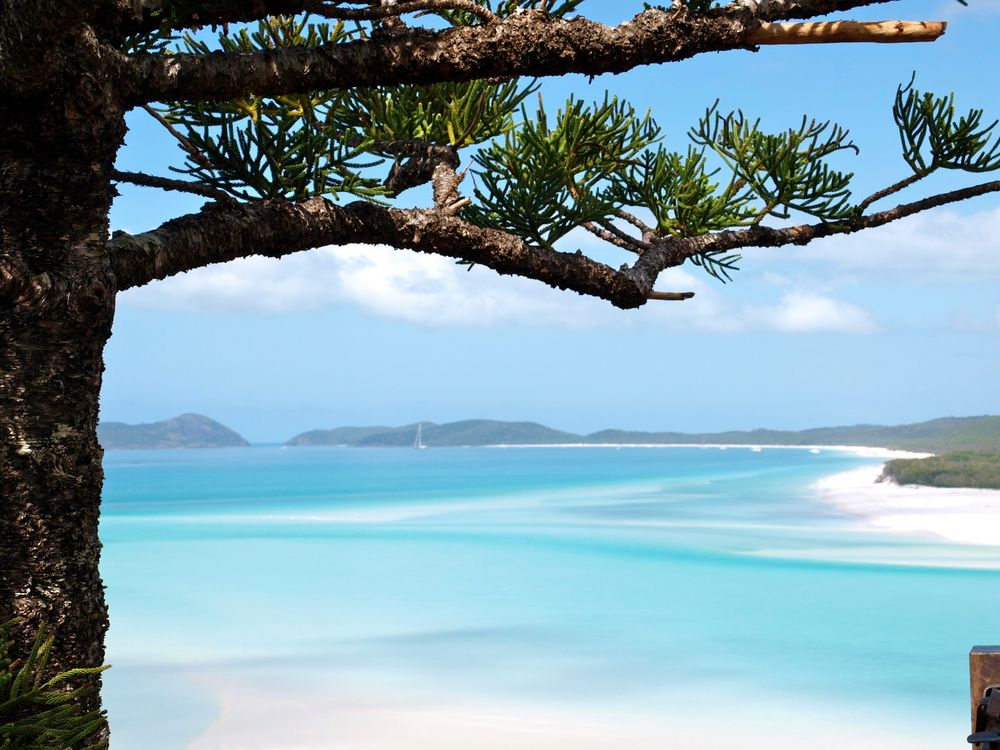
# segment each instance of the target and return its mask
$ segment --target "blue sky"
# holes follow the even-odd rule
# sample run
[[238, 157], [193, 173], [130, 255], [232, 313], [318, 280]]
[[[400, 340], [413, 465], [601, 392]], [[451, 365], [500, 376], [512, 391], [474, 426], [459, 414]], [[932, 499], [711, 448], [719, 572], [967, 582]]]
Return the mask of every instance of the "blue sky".
[[[108, 420], [153, 421], [191, 410], [219, 419], [254, 441], [281, 441], [302, 430], [348, 424], [391, 424], [471, 418], [528, 419], [579, 432], [611, 427], [694, 431], [765, 426], [792, 428], [861, 422], [899, 423], [941, 416], [1000, 412], [1000, 196], [992, 195], [860, 235], [829, 239], [805, 248], [749, 250], [733, 283], [722, 285], [691, 266], [666, 273], [657, 288], [695, 290], [698, 297], [686, 303], [653, 303], [628, 313], [527, 280], [504, 278], [478, 267], [469, 272], [441, 258], [365, 246], [319, 249], [280, 260], [250, 259], [197, 271], [122, 294], [107, 359], [101, 416]], [[1000, 0], [971, 0], [968, 9], [951, 0], [881, 4], [843, 17], [863, 19], [948, 20], [948, 33], [934, 44], [793, 46], [702, 56], [691, 61], [598, 78], [572, 77], [544, 82], [545, 101], [553, 107], [570, 93], [596, 100], [606, 89], [652, 111], [667, 133], [667, 142], [683, 149], [687, 130], [718, 96], [724, 109], [741, 108], [774, 129], [795, 124], [805, 114], [849, 126], [862, 155], [845, 157], [838, 166], [856, 172], [855, 193], [862, 196], [907, 175], [890, 113], [894, 91], [916, 71], [919, 89], [956, 93], [958, 107], [980, 106], [1000, 118], [997, 39], [1000, 31]], [[197, 199], [124, 186], [112, 212], [112, 227], [137, 233], [199, 206]], [[133, 113], [120, 167], [163, 174], [182, 157], [172, 141], [144, 113]], [[612, 23], [631, 15], [642, 3], [589, 0], [580, 10]], [[976, 175], [946, 174], [902, 195], [901, 201], [979, 181]], [[599, 253], [587, 235], [573, 235], [565, 245]], [[414, 190], [400, 202], [416, 205], [426, 197]]]

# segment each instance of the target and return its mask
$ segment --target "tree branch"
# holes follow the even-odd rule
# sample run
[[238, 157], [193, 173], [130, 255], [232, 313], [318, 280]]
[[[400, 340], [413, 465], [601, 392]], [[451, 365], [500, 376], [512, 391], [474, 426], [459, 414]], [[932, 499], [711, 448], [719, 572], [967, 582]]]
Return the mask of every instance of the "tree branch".
[[198, 213], [174, 219], [155, 230], [138, 235], [118, 234], [107, 246], [120, 291], [205, 265], [255, 255], [274, 257], [321, 246], [354, 243], [383, 244], [446, 256], [490, 267], [497, 272], [537, 279], [557, 288], [602, 298], [623, 309], [644, 305], [652, 288], [636, 282], [629, 270], [615, 270], [582, 255], [549, 251], [529, 246], [520, 239], [496, 230], [481, 228], [436, 210], [399, 210], [359, 201], [342, 207], [319, 197], [299, 203], [272, 201], [224, 206], [211, 204]]
[[791, 244], [805, 245], [816, 239], [842, 234], [848, 234], [885, 225], [898, 220], [933, 208], [1000, 191], [1000, 180], [997, 180], [932, 196], [869, 215], [859, 215], [852, 219], [837, 223], [819, 223], [780, 228], [757, 226], [745, 229], [723, 231], [691, 238], [668, 238], [649, 250], [637, 261], [632, 270], [638, 284], [651, 286], [662, 271], [683, 261], [678, 258], [689, 258], [709, 252], [725, 251], [751, 247], [778, 247]]
[[404, 2], [388, 5], [353, 8], [343, 8], [316, 1], [308, 7], [311, 12], [330, 19], [349, 20], [372, 20], [429, 10], [463, 10], [476, 16], [486, 23], [498, 22], [500, 18], [487, 8], [473, 0], [404, 0]]
[[164, 0], [141, 0], [139, 14], [134, 11], [134, 0], [114, 0], [117, 4], [126, 6], [126, 11], [104, 14], [99, 20], [102, 27], [119, 36], [152, 32], [162, 28], [177, 29], [255, 21], [270, 15], [294, 15], [305, 11], [316, 0], [204, 0], [197, 8], [184, 13], [177, 13], [164, 17]]
[[916, 173], [872, 194], [863, 200], [858, 206], [858, 212], [862, 213], [872, 204], [880, 200], [906, 188], [927, 176], [927, 174], [920, 173]]
[[876, 43], [931, 42], [944, 34], [947, 26], [946, 22], [902, 21], [860, 22], [848, 21], [797, 23], [764, 23], [748, 37], [753, 44], [764, 45], [813, 44], [820, 43]]
[[624, 237], [619, 234], [612, 231], [607, 225], [603, 226], [592, 222], [586, 222], [581, 226], [592, 234], [605, 241], [632, 253], [641, 254], [644, 250], [643, 243], [637, 241], [630, 237]]
[[165, 118], [153, 108], [147, 105], [143, 105], [142, 108], [173, 136], [194, 161], [207, 170], [213, 170], [213, 166], [207, 158], [191, 144], [189, 140], [182, 134]]
[[[415, 141], [375, 142], [373, 149], [387, 153], [395, 153], [401, 156], [408, 155], [405, 159], [397, 158], [383, 184], [391, 197], [408, 189], [431, 182], [436, 168], [442, 164], [454, 170], [459, 166], [460, 160], [457, 150], [452, 146], [427, 143], [420, 147]], [[402, 144], [403, 148], [394, 148], [394, 144]]]
[[654, 230], [634, 215], [624, 210], [618, 210], [616, 213], [617, 216], [629, 223], [636, 228], [640, 230], [644, 236], [652, 232]]
[[642, 252], [641, 248], [637, 248], [631, 242], [627, 242], [621, 238], [589, 220], [582, 225], [588, 232], [610, 244], [618, 247], [629, 252], [638, 254]]
[[149, 187], [172, 191], [184, 192], [222, 202], [233, 202], [235, 198], [225, 193], [199, 183], [167, 178], [142, 173], [114, 170], [112, 174], [112, 179], [119, 182], [125, 182], [144, 187]]
[[648, 298], [650, 300], [669, 301], [682, 301], [693, 298], [696, 294], [693, 292], [660, 292], [654, 291], [649, 293]]
[[[286, 48], [259, 52], [161, 55], [141, 54], [133, 55], [133, 102], [230, 99], [248, 95], [280, 95], [310, 90], [410, 83], [418, 84], [491, 78], [507, 79], [522, 76], [556, 76], [568, 73], [598, 74], [624, 71], [641, 65], [682, 60], [703, 52], [753, 48], [761, 20], [742, 6], [732, 5], [706, 14], [692, 14], [684, 7], [646, 10], [627, 22], [613, 28], [584, 18], [561, 19], [536, 10], [517, 14], [500, 22], [435, 31], [417, 28], [382, 37], [311, 48]], [[786, 32], [780, 23], [766, 32], [771, 44], [784, 33], [802, 39], [800, 31]], [[821, 7], [866, 4], [845, 0], [829, 3], [815, 1]], [[811, 33], [811, 41], [825, 41], [822, 34]]]
[[852, 9], [890, 2], [895, 0], [735, 0], [732, 5], [742, 7], [746, 9], [761, 21], [772, 21], [814, 18], [836, 12], [846, 11]]
[[[823, 223], [780, 228], [757, 226], [687, 238], [666, 238], [651, 247], [631, 266], [615, 270], [580, 253], [554, 252], [527, 245], [523, 240], [500, 231], [477, 227], [443, 211], [389, 208], [361, 201], [342, 207], [318, 197], [299, 203], [276, 201], [230, 205], [210, 204], [200, 212], [175, 219], [152, 231], [136, 236], [119, 234], [107, 244], [119, 291], [206, 265], [254, 255], [276, 257], [324, 245], [355, 243], [383, 244], [455, 258], [491, 268], [500, 273], [534, 278], [555, 287], [602, 298], [623, 309], [639, 307], [649, 299], [687, 300], [691, 293], [655, 292], [653, 288], [660, 272], [697, 255], [749, 247], [777, 247], [791, 244], [804, 245], [816, 239], [881, 226], [928, 209], [1000, 191], [1000, 180], [928, 197], [881, 212], [833, 224]], [[5, 288], [14, 280], [1, 274]]]

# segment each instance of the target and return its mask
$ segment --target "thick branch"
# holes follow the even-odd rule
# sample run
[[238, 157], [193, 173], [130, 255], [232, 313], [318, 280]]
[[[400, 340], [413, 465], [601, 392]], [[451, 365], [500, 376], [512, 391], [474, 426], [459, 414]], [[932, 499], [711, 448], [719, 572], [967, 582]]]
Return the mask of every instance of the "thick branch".
[[[409, 83], [421, 84], [489, 78], [511, 78], [519, 76], [556, 76], [569, 73], [598, 74], [624, 71], [640, 65], [677, 61], [705, 52], [753, 48], [761, 20], [744, 7], [734, 6], [707, 14], [690, 14], [683, 5], [666, 10], [650, 9], [614, 28], [584, 18], [560, 19], [538, 11], [525, 12], [496, 23], [437, 31], [414, 29], [388, 36], [314, 48], [287, 48], [260, 52], [162, 55], [137, 54], [133, 57], [135, 78], [133, 82], [136, 103], [161, 100], [197, 100], [230, 99], [250, 94], [277, 95], [317, 89]], [[779, 24], [769, 37], [783, 33]], [[848, 6], [859, 4], [846, 0], [842, 4]]]
[[[127, 0], [125, 12], [105, 13], [99, 20], [102, 27], [120, 36], [151, 32], [164, 27], [176, 29], [255, 21], [270, 15], [293, 15], [305, 11], [315, 0], [204, 0], [197, 9], [185, 14], [171, 14], [165, 17], [163, 0], [141, 0], [139, 12], [135, 11], [135, 0]], [[120, 6], [124, 0], [115, 0]]]
[[653, 10], [641, 14], [632, 21], [614, 29], [586, 19], [562, 20], [537, 12], [519, 14], [500, 23], [438, 31], [411, 29], [403, 34], [315, 48], [289, 48], [258, 53], [160, 56], [135, 55], [138, 85], [146, 100], [197, 99], [229, 99], [252, 93], [276, 95], [312, 89], [407, 83], [421, 84], [495, 77], [508, 78], [524, 75], [558, 75], [571, 72], [596, 74], [611, 71], [623, 71], [640, 64], [682, 59], [705, 48], [728, 49], [751, 46], [742, 40], [747, 23], [725, 18], [687, 19], [685, 12]]
[[814, 44], [821, 43], [889, 43], [934, 41], [945, 33], [947, 24], [943, 22], [903, 21], [859, 22], [850, 21], [794, 23], [779, 23], [763, 24], [748, 37], [754, 44], [763, 45]]
[[[396, 151], [399, 155], [410, 154], [406, 159], [397, 159], [383, 183], [390, 195], [394, 196], [410, 188], [431, 182], [436, 168], [442, 164], [454, 170], [461, 164], [457, 151], [454, 147], [427, 143], [422, 150], [418, 148], [402, 148]], [[374, 148], [387, 153], [392, 153], [391, 143], [410, 144], [415, 142], [398, 141], [377, 143]]]
[[342, 207], [318, 197], [299, 203], [273, 201], [222, 207], [212, 204], [200, 212], [175, 219], [150, 232], [135, 236], [120, 234], [108, 243], [111, 260], [121, 290], [210, 264], [255, 255], [274, 257], [321, 246], [363, 242], [416, 250], [459, 259], [490, 267], [500, 273], [534, 278], [555, 287], [603, 298], [622, 308], [633, 308], [644, 304], [652, 288], [636, 282], [628, 271], [617, 271], [582, 255], [556, 252], [531, 247], [516, 237], [494, 230], [480, 228], [439, 211], [392, 209], [360, 201]]
[[341, 207], [318, 197], [299, 203], [273, 201], [223, 206], [212, 204], [199, 213], [181, 217], [143, 235], [117, 235], [107, 246], [120, 291], [209, 264], [255, 255], [274, 257], [325, 245], [361, 242], [413, 249], [487, 266], [500, 273], [534, 278], [557, 288], [603, 298], [624, 309], [640, 306], [650, 299], [688, 299], [688, 293], [663, 293], [652, 289], [662, 270], [704, 253], [751, 247], [775, 247], [792, 244], [803, 245], [820, 238], [877, 227], [929, 209], [1000, 190], [1000, 180], [942, 194], [836, 224], [812, 224], [784, 228], [756, 227], [719, 232], [692, 238], [669, 238], [648, 249], [633, 266], [616, 270], [581, 255], [549, 251], [531, 247], [518, 238], [499, 231], [481, 228], [441, 211], [392, 209], [361, 201]]
[[805, 19], [814, 18], [836, 12], [850, 10], [854, 8], [886, 3], [895, 0], [735, 0], [734, 5], [739, 5], [750, 10], [760, 21], [774, 21], [794, 19]]

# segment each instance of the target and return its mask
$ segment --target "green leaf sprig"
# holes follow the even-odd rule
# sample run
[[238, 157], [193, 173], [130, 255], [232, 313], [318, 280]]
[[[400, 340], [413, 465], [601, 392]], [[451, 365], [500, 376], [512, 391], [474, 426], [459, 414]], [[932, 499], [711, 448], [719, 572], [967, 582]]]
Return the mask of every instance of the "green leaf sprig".
[[[82, 709], [81, 700], [92, 693], [94, 689], [90, 684], [67, 690], [66, 683], [98, 674], [108, 667], [72, 669], [47, 678], [46, 673], [56, 636], [41, 627], [29, 653], [23, 660], [15, 661], [11, 653], [12, 645], [8, 635], [11, 622], [0, 626], [0, 750], [45, 750], [74, 747], [94, 737], [107, 724], [104, 711]], [[87, 745], [86, 750], [103, 750], [108, 746], [105, 738]]]

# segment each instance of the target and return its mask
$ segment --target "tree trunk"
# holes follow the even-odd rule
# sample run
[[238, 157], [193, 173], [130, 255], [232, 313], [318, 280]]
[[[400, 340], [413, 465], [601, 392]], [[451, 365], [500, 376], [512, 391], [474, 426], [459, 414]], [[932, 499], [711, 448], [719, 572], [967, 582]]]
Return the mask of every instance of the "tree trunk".
[[[101, 59], [84, 44], [69, 40], [54, 60], [48, 86], [0, 98], [0, 303], [0, 622], [14, 618], [15, 657], [24, 655], [41, 624], [57, 629], [50, 672], [103, 664], [108, 617], [98, 565], [101, 548], [98, 525], [103, 474], [96, 430], [105, 343], [111, 334], [116, 284], [107, 257], [108, 213], [114, 192], [110, 178], [115, 155], [124, 137], [124, 108], [113, 91], [113, 76], [101, 68]], [[96, 692], [86, 708], [100, 705]]]
[[104, 664], [103, 640], [109, 622], [98, 567], [101, 546], [97, 535], [103, 473], [96, 431], [104, 345], [110, 333], [113, 304], [70, 316], [65, 308], [54, 315], [0, 320], [0, 488], [0, 620], [19, 619], [14, 631], [21, 650], [27, 648], [40, 624], [56, 627], [57, 636], [52, 665], [53, 671]]

